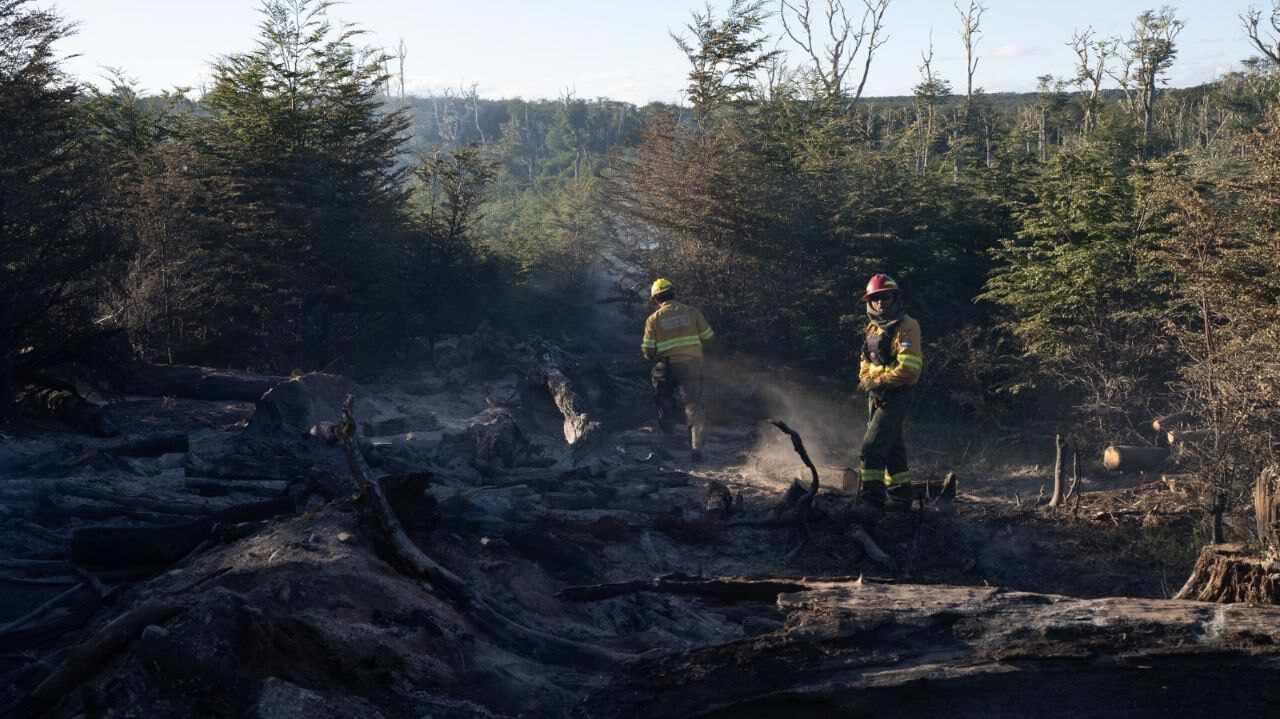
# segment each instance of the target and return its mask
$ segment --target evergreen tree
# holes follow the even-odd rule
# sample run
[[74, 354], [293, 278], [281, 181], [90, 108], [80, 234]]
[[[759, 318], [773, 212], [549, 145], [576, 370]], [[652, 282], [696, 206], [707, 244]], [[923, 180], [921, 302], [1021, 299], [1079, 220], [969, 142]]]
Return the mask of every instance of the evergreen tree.
[[326, 13], [333, 3], [308, 0], [266, 0], [257, 50], [223, 58], [214, 65], [214, 84], [203, 102], [210, 114], [194, 124], [193, 140], [205, 162], [208, 183], [217, 191], [216, 212], [233, 233], [227, 238], [239, 261], [216, 269], [216, 284], [227, 297], [226, 314], [216, 324], [247, 332], [260, 352], [293, 354], [350, 337], [350, 328], [339, 326], [339, 313], [373, 310], [399, 293], [384, 286], [395, 281], [395, 251], [406, 196], [405, 169], [397, 164], [407, 120], [402, 110], [384, 112], [380, 94], [386, 79], [380, 54], [363, 52], [354, 44], [362, 33], [357, 28], [335, 31]]
[[997, 263], [980, 298], [997, 304], [1007, 311], [1005, 326], [1020, 342], [1030, 363], [1007, 389], [1018, 391], [1042, 381], [1073, 393], [1077, 410], [1099, 431], [1125, 427], [1128, 419], [1151, 416], [1136, 400], [1152, 397], [1163, 377], [1160, 367], [1168, 368], [1168, 352], [1155, 339], [1164, 302], [1158, 268], [1141, 261], [1139, 241], [1149, 221], [1140, 208], [1139, 189], [1129, 157], [1116, 144], [1094, 141], [1057, 154], [1034, 184], [1034, 197], [1015, 214], [1020, 226], [1015, 239], [1004, 240], [994, 253]]
[[16, 363], [31, 364], [50, 357], [93, 325], [88, 322], [102, 287], [93, 269], [109, 257], [115, 242], [102, 210], [103, 174], [89, 140], [77, 85], [61, 70], [55, 46], [69, 35], [72, 28], [54, 12], [37, 8], [28, 0], [0, 0], [0, 407], [9, 408], [11, 367]]

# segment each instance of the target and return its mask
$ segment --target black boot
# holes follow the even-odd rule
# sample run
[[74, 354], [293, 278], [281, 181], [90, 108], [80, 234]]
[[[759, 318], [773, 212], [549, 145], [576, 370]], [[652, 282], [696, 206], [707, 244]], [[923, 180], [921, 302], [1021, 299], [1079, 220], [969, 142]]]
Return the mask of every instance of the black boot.
[[886, 490], [883, 482], [877, 481], [863, 481], [859, 496], [858, 503], [877, 509], [884, 509], [887, 498]]
[[888, 501], [888, 509], [903, 511], [909, 510], [915, 498], [915, 493], [912, 484], [908, 483], [896, 484], [887, 489]]

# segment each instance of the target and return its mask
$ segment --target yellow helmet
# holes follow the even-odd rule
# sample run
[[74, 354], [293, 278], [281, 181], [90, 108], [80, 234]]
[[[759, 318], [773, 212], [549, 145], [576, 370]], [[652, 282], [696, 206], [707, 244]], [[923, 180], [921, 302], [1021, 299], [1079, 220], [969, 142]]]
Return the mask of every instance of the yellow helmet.
[[672, 284], [667, 278], [658, 278], [653, 283], [651, 287], [651, 298], [655, 297], [661, 293], [670, 291], [674, 288]]

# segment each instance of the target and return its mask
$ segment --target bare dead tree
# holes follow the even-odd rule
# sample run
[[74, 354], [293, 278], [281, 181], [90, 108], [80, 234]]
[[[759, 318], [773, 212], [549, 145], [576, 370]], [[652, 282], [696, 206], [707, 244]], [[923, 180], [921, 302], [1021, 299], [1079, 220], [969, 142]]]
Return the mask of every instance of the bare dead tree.
[[1269, 24], [1276, 34], [1260, 28], [1263, 14], [1261, 10], [1251, 6], [1247, 12], [1239, 16], [1243, 27], [1251, 43], [1274, 65], [1280, 66], [1280, 0], [1273, 0], [1271, 10], [1268, 16]]
[[981, 34], [981, 20], [983, 15], [989, 8], [983, 5], [976, 0], [969, 0], [968, 8], [964, 8], [957, 2], [955, 7], [960, 16], [961, 26], [960, 35], [965, 49], [967, 80], [965, 114], [969, 116], [973, 95], [973, 81], [980, 58], [975, 57], [975, 50]]
[[1132, 73], [1135, 60], [1129, 53], [1119, 51], [1124, 42], [1121, 38], [1117, 37], [1112, 39], [1117, 48], [1117, 58], [1119, 62], [1119, 68], [1107, 67], [1105, 73], [1116, 82], [1124, 95], [1124, 106], [1130, 114], [1137, 114], [1137, 104], [1133, 82]]
[[432, 107], [438, 133], [443, 147], [451, 149], [457, 147], [460, 143], [460, 132], [459, 121], [453, 110], [453, 103], [454, 95], [452, 89], [446, 87], [438, 94], [432, 96]]
[[403, 103], [406, 95], [405, 68], [405, 64], [407, 53], [407, 46], [403, 38], [401, 38], [398, 45], [397, 56], [399, 68], [399, 88], [400, 98]]
[[862, 0], [863, 12], [860, 23], [856, 26], [850, 18], [842, 0], [823, 0], [821, 9], [815, 9], [812, 0], [780, 0], [780, 16], [786, 35], [805, 52], [813, 66], [813, 73], [825, 98], [847, 98], [846, 77], [855, 60], [861, 55], [863, 60], [862, 73], [850, 100], [855, 103], [862, 95], [876, 51], [888, 40], [882, 36], [883, 18], [892, 0]]
[[920, 159], [918, 167], [921, 171], [928, 169], [930, 147], [933, 140], [935, 115], [937, 105], [950, 94], [950, 84], [935, 73], [932, 68], [934, 52], [931, 32], [928, 51], [921, 54], [922, 64], [919, 68], [922, 82], [913, 88], [917, 107], [918, 123], [923, 125]]
[[1151, 133], [1153, 127], [1155, 103], [1159, 86], [1165, 82], [1164, 77], [1177, 55], [1176, 39], [1186, 24], [1177, 18], [1173, 8], [1165, 6], [1159, 12], [1147, 10], [1134, 20], [1131, 37], [1123, 42], [1121, 55], [1124, 60], [1125, 72], [1121, 75], [1112, 74], [1120, 83], [1130, 101], [1130, 108], [1135, 110], [1142, 127], [1144, 155], [1149, 152]]
[[1108, 60], [1114, 56], [1117, 50], [1118, 40], [1112, 38], [1096, 39], [1092, 28], [1074, 31], [1072, 39], [1068, 44], [1076, 54], [1077, 59], [1075, 76], [1072, 81], [1081, 91], [1087, 93], [1084, 103], [1084, 111], [1082, 131], [1086, 137], [1097, 123], [1097, 114], [1100, 106], [1102, 82], [1106, 76]]
[[1036, 107], [1038, 114], [1038, 155], [1040, 162], [1044, 163], [1048, 160], [1049, 132], [1048, 120], [1050, 110], [1054, 108], [1061, 98], [1064, 82], [1050, 74], [1038, 76], [1038, 94]]
[[473, 116], [474, 126], [480, 138], [480, 144], [483, 145], [487, 144], [487, 139], [480, 122], [478, 86], [478, 83], [473, 82], [469, 88], [461, 89], [461, 94], [465, 101], [467, 107]]

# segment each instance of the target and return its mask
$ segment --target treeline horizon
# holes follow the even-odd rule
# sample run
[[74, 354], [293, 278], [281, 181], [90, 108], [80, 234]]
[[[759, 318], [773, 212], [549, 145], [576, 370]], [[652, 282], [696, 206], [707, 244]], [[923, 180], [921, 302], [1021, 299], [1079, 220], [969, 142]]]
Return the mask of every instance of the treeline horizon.
[[867, 276], [885, 270], [900, 281], [925, 332], [926, 377], [917, 394], [921, 412], [982, 422], [1053, 420], [1078, 442], [1143, 441], [1152, 415], [1186, 411], [1214, 433], [1213, 449], [1197, 459], [1203, 479], [1238, 499], [1260, 465], [1277, 457], [1272, 434], [1280, 425], [1280, 362], [1268, 348], [1280, 345], [1280, 14], [1247, 13], [1244, 34], [1260, 55], [1210, 85], [1166, 89], [1184, 23], [1170, 7], [1143, 12], [1119, 38], [1084, 28], [1070, 38], [1079, 63], [1070, 77], [1041, 76], [1035, 94], [984, 94], [979, 64], [984, 6], [975, 0], [956, 9], [968, 74], [942, 78], [925, 53], [913, 95], [900, 101], [862, 97], [892, 0], [830, 1], [836, 22], [814, 22], [825, 5], [780, 4], [787, 38], [808, 59], [787, 65], [763, 29], [773, 3], [732, 0], [722, 13], [696, 11], [675, 46], [689, 61], [686, 107], [579, 98], [487, 100], [473, 90], [424, 98], [397, 94], [389, 56], [362, 49], [359, 29], [335, 24], [317, 0], [265, 0], [256, 49], [217, 60], [211, 87], [196, 101], [170, 94], [144, 98], [123, 78], [109, 90], [89, 89], [64, 72], [56, 47], [72, 29], [63, 18], [26, 0], [0, 0], [0, 330], [0, 405], [37, 369], [98, 351], [110, 337], [121, 354], [151, 360], [271, 370], [356, 369], [396, 360], [429, 362], [433, 336], [470, 330], [483, 320], [536, 331], [572, 330], [593, 266], [606, 252], [633, 267], [628, 290], [637, 297], [652, 276], [667, 276], [708, 315], [727, 348], [851, 381], [865, 317], [858, 299]]

